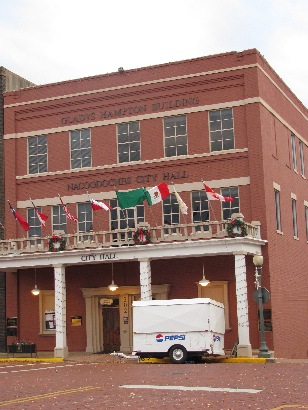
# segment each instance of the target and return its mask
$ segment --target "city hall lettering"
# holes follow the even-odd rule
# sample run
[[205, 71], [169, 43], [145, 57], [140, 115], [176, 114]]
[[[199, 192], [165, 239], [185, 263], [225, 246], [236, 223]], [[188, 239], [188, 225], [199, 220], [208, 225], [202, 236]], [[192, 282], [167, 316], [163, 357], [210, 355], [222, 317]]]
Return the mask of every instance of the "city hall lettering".
[[62, 125], [72, 124], [79, 123], [87, 121], [104, 120], [108, 119], [117, 118], [129, 115], [140, 115], [150, 111], [155, 112], [161, 110], [171, 109], [184, 107], [189, 106], [198, 105], [199, 101], [198, 97], [189, 97], [185, 98], [167, 101], [156, 102], [151, 104], [149, 110], [149, 106], [145, 104], [128, 107], [122, 107], [111, 110], [86, 112], [87, 113], [74, 114], [68, 117], [63, 117], [61, 120]]
[[97, 255], [93, 254], [85, 255], [81, 256], [81, 261], [84, 262], [93, 262], [98, 261], [115, 259], [116, 258], [116, 254], [114, 253], [110, 253], [112, 254], [101, 254]]
[[[131, 177], [122, 178], [114, 179], [116, 178], [91, 181], [88, 181], [76, 183], [71, 183], [67, 185], [68, 191], [83, 190], [88, 190], [88, 189], [113, 187], [118, 189], [120, 187], [124, 185], [128, 185], [133, 182]], [[162, 172], [162, 173], [159, 179], [157, 174], [152, 174], [140, 175], [135, 178], [135, 182], [139, 184], [144, 184], [155, 185], [163, 181], [171, 181], [179, 179], [188, 178], [189, 176], [186, 170], [183, 170], [175, 172]]]

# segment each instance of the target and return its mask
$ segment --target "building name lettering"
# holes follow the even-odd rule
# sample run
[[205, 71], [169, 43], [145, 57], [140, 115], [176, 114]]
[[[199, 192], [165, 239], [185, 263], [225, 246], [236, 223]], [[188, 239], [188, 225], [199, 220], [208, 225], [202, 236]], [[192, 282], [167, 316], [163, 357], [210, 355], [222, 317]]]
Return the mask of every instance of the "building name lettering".
[[189, 97], [173, 100], [169, 100], [165, 101], [155, 102], [150, 105], [146, 104], [126, 107], [120, 107], [112, 110], [100, 111], [95, 111], [77, 114], [77, 113], [67, 117], [63, 117], [61, 120], [62, 125], [77, 124], [82, 122], [86, 122], [98, 120], [103, 120], [121, 117], [129, 115], [137, 115], [144, 114], [149, 111], [155, 112], [161, 110], [171, 109], [178, 108], [196, 105], [200, 103], [198, 97]]
[[108, 254], [101, 254], [97, 255], [93, 254], [89, 254], [81, 256], [81, 261], [84, 262], [93, 262], [98, 261], [115, 259], [116, 258], [116, 254], [115, 253], [112, 253]]
[[[112, 187], [117, 188], [124, 185], [128, 185], [133, 182], [131, 177], [115, 179], [117, 178], [98, 180], [81, 182], [77, 183], [71, 183], [67, 185], [68, 191], [85, 190], [93, 189], [98, 188], [103, 188]], [[158, 174], [152, 174], [140, 175], [135, 178], [135, 182], [139, 184], [146, 184], [150, 183], [154, 185], [155, 182], [159, 183], [163, 181], [171, 181], [179, 179], [187, 178], [189, 177], [188, 173], [184, 170], [180, 171], [174, 172], [162, 172], [160, 180], [158, 178]]]

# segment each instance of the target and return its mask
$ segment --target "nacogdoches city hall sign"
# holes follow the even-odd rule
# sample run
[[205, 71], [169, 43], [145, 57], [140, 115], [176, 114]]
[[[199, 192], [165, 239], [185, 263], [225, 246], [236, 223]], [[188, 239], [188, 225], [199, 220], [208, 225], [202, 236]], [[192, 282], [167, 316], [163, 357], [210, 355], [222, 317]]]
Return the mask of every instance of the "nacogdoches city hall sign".
[[185, 170], [174, 172], [162, 172], [159, 179], [157, 174], [152, 174], [140, 175], [136, 176], [135, 181], [130, 177], [105, 179], [88, 181], [84, 181], [76, 183], [71, 183], [67, 185], [68, 191], [85, 190], [97, 188], [105, 188], [112, 187], [118, 189], [120, 186], [132, 184], [134, 182], [141, 184], [147, 184], [154, 185], [163, 181], [171, 181], [179, 179], [188, 178], [189, 176]]

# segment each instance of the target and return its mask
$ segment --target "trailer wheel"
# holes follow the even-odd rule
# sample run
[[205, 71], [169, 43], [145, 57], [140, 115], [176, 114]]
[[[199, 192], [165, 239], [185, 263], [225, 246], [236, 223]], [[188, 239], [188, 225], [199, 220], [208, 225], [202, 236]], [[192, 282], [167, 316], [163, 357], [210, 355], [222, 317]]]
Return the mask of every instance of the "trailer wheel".
[[175, 345], [171, 347], [169, 351], [169, 357], [172, 363], [177, 364], [181, 364], [185, 362], [187, 358], [187, 352], [185, 348], [181, 345]]

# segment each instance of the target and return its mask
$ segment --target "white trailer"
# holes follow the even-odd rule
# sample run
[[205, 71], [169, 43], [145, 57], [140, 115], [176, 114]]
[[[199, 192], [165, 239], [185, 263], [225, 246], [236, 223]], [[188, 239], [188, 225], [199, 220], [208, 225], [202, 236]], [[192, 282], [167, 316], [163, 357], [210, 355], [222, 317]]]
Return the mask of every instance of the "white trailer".
[[183, 363], [189, 358], [196, 361], [201, 359], [202, 356], [217, 355], [224, 355], [224, 338], [225, 328], [224, 305], [218, 302], [208, 298], [197, 298], [193, 299], [154, 300], [148, 301], [133, 301], [133, 354], [143, 357], [169, 357], [173, 363]]

